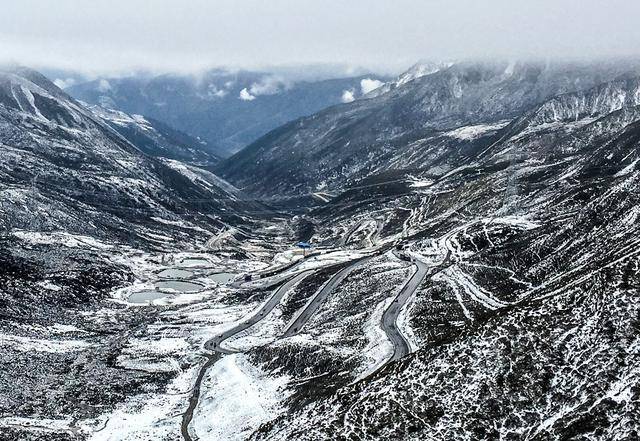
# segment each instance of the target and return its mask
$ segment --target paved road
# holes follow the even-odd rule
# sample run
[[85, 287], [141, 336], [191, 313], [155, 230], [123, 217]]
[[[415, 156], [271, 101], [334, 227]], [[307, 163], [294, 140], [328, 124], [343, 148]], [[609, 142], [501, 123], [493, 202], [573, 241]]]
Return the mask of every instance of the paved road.
[[405, 284], [392, 303], [384, 312], [382, 318], [382, 327], [394, 348], [393, 356], [386, 363], [395, 361], [409, 354], [410, 352], [410, 347], [409, 343], [400, 330], [397, 325], [397, 319], [403, 307], [407, 301], [416, 290], [427, 274], [429, 270], [429, 266], [423, 262], [417, 260], [412, 261], [416, 267], [416, 271], [414, 273]]
[[203, 347], [212, 352], [207, 358], [206, 362], [199, 371], [198, 376], [194, 385], [187, 410], [183, 416], [181, 427], [182, 436], [185, 441], [193, 441], [188, 429], [193, 417], [194, 412], [199, 400], [202, 382], [208, 369], [226, 354], [235, 352], [221, 347], [221, 343], [254, 325], [267, 316], [280, 302], [285, 293], [297, 283], [314, 271], [305, 271], [294, 277], [275, 290], [271, 296], [263, 306], [246, 320], [207, 341]]
[[185, 441], [193, 441], [193, 439], [189, 433], [188, 428], [192, 420], [194, 411], [199, 401], [201, 385], [205, 375], [208, 369], [219, 360], [220, 360], [223, 354], [216, 352], [213, 354], [209, 355], [206, 362], [200, 370], [193, 389], [192, 390], [192, 394], [189, 400], [189, 406], [183, 417], [181, 425], [181, 433]]
[[304, 257], [295, 261], [280, 265], [281, 266], [267, 268], [254, 274], [256, 277], [263, 278], [272, 276], [281, 273], [285, 271], [301, 264], [305, 262], [305, 259], [322, 254], [317, 251], [312, 251]]
[[290, 337], [299, 333], [311, 317], [318, 309], [332, 291], [356, 268], [371, 258], [372, 257], [365, 257], [358, 260], [334, 274], [314, 295], [311, 301], [307, 304], [294, 321], [285, 331], [282, 337]]
[[[409, 354], [410, 352], [410, 346], [406, 338], [399, 329], [397, 325], [397, 319], [402, 309], [410, 297], [417, 289], [426, 276], [432, 277], [448, 266], [451, 258], [451, 253], [449, 250], [444, 260], [437, 267], [432, 267], [425, 263], [417, 259], [411, 259], [417, 269], [413, 275], [411, 276], [393, 302], [383, 313], [381, 325], [391, 343], [392, 342], [394, 349], [393, 355], [385, 364], [395, 361]], [[428, 270], [432, 268], [431, 272]]]
[[311, 274], [314, 271], [305, 271], [292, 278], [275, 290], [267, 302], [255, 313], [247, 319], [228, 330], [214, 337], [206, 342], [204, 346], [207, 350], [223, 353], [233, 353], [234, 351], [225, 349], [220, 345], [226, 340], [251, 327], [267, 316], [280, 302], [285, 293], [289, 291], [293, 286]]

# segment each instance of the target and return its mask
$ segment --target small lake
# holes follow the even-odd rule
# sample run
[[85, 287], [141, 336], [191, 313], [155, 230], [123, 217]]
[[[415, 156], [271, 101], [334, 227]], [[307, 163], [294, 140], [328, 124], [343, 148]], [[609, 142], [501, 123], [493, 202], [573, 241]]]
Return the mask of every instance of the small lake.
[[208, 260], [203, 258], [188, 258], [183, 260], [182, 260], [180, 264], [181, 266], [192, 267], [210, 267], [212, 263]]
[[208, 278], [218, 283], [223, 284], [229, 283], [231, 281], [236, 277], [236, 274], [230, 273], [222, 272], [220, 273], [215, 273], [208, 276]]
[[167, 294], [156, 291], [142, 291], [131, 294], [126, 301], [133, 303], [142, 304], [149, 303], [154, 300], [163, 298], [167, 297]]
[[198, 292], [203, 290], [203, 286], [199, 284], [191, 282], [178, 280], [166, 280], [164, 281], [159, 281], [155, 283], [156, 288], [162, 290], [171, 290], [180, 292], [185, 293], [193, 293]]
[[178, 279], [185, 279], [193, 277], [194, 273], [190, 271], [182, 269], [170, 268], [162, 271], [157, 274], [159, 278]]

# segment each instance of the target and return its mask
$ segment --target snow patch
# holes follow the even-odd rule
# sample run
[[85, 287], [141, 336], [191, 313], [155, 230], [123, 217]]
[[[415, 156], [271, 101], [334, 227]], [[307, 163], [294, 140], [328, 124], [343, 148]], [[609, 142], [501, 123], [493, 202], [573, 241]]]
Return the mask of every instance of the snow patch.
[[289, 376], [274, 377], [249, 362], [244, 354], [236, 354], [224, 357], [209, 370], [203, 382], [201, 399], [195, 411], [191, 425], [191, 432], [200, 438], [221, 441], [238, 441], [246, 439], [261, 425], [277, 417], [284, 409], [284, 400], [292, 393], [285, 388], [289, 381]]
[[633, 172], [639, 160], [640, 159], [635, 159], [632, 163], [625, 167], [621, 170], [615, 174], [615, 177], [620, 177], [629, 174]]
[[489, 133], [494, 132], [504, 127], [509, 124], [509, 121], [502, 121], [495, 124], [484, 124], [469, 126], [462, 127], [445, 133], [446, 136], [457, 139], [465, 141], [469, 141], [474, 140], [483, 136]]
[[250, 101], [255, 100], [256, 97], [250, 93], [247, 89], [248, 88], [244, 88], [240, 91], [239, 98], [241, 100], [246, 101]]
[[365, 360], [365, 364], [362, 368], [361, 373], [356, 381], [358, 381], [376, 370], [386, 362], [389, 358], [393, 356], [394, 348], [381, 326], [382, 318], [385, 311], [394, 301], [394, 297], [389, 297], [378, 303], [373, 313], [366, 322], [364, 326], [364, 333], [368, 342], [363, 351], [363, 356]]
[[364, 78], [366, 79], [362, 79], [360, 83], [361, 89], [362, 94], [365, 95], [376, 89], [380, 88], [384, 83], [381, 81], [374, 79], [368, 78]]
[[187, 406], [188, 396], [199, 367], [197, 366], [187, 371], [184, 371], [171, 382], [165, 392], [145, 393], [129, 398], [113, 412], [100, 418], [102, 421], [101, 430], [95, 432], [89, 437], [89, 441], [136, 441], [170, 439], [181, 439], [180, 432], [181, 417]]
[[29, 337], [5, 334], [0, 334], [0, 347], [7, 347], [20, 352], [31, 352], [62, 353], [80, 351], [85, 350], [93, 345], [83, 340], [58, 340], [38, 339]]
[[39, 232], [20, 230], [13, 230], [12, 235], [26, 242], [36, 245], [52, 244], [64, 246], [70, 248], [77, 248], [82, 247], [98, 249], [111, 249], [113, 246], [102, 242], [92, 237], [80, 235], [76, 235], [64, 232]]

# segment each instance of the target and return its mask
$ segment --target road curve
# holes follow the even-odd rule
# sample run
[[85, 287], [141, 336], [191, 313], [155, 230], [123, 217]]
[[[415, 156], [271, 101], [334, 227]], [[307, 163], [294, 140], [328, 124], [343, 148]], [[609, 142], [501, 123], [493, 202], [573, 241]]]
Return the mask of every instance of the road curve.
[[228, 330], [210, 339], [204, 344], [204, 348], [212, 352], [207, 356], [207, 360], [200, 370], [196, 379], [189, 402], [189, 406], [183, 416], [181, 427], [181, 432], [182, 436], [185, 441], [193, 441], [188, 429], [193, 417], [194, 412], [199, 400], [202, 382], [207, 371], [211, 366], [221, 359], [223, 355], [235, 352], [221, 347], [221, 343], [256, 324], [267, 316], [280, 302], [285, 293], [296, 284], [314, 271], [305, 271], [292, 278], [276, 289], [264, 305], [247, 319]]
[[256, 324], [268, 315], [280, 302], [285, 293], [289, 291], [294, 285], [298, 283], [314, 271], [307, 270], [292, 278], [276, 289], [264, 305], [251, 316], [230, 329], [210, 339], [204, 344], [204, 348], [208, 350], [223, 353], [233, 353], [234, 351], [221, 347], [221, 343]]
[[282, 338], [290, 337], [299, 333], [311, 317], [318, 309], [332, 291], [354, 270], [372, 257], [368, 256], [357, 260], [353, 263], [334, 274], [314, 295], [311, 300], [303, 308], [296, 318], [289, 326], [282, 335]]
[[429, 266], [422, 261], [413, 259], [413, 262], [416, 267], [416, 271], [407, 281], [390, 306], [384, 311], [381, 322], [382, 327], [393, 346], [394, 350], [392, 357], [386, 363], [395, 361], [409, 354], [410, 352], [410, 347], [409, 343], [398, 327], [397, 320], [400, 313], [407, 301], [416, 290], [428, 273]]
[[410, 352], [410, 346], [407, 340], [398, 327], [397, 322], [398, 317], [402, 309], [410, 297], [417, 289], [426, 276], [432, 277], [443, 270], [449, 264], [451, 257], [451, 253], [449, 250], [443, 261], [434, 268], [436, 270], [429, 272], [430, 266], [421, 260], [412, 258], [412, 261], [416, 267], [414, 274], [410, 277], [396, 297], [391, 305], [387, 308], [383, 314], [381, 323], [382, 327], [391, 343], [393, 344], [394, 350], [392, 357], [383, 364], [386, 364], [395, 361], [409, 354]]
[[345, 247], [348, 242], [352, 234], [361, 226], [361, 225], [360, 221], [349, 228], [342, 238], [340, 239], [339, 244], [340, 247]]

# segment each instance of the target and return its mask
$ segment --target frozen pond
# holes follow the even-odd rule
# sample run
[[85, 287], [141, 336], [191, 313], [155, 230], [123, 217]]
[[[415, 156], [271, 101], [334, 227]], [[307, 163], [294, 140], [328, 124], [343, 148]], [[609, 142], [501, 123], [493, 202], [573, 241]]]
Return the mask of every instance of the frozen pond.
[[181, 263], [181, 266], [192, 267], [207, 267], [211, 266], [211, 262], [209, 260], [202, 258], [186, 258], [188, 259], [184, 259]]
[[158, 273], [158, 277], [164, 278], [177, 279], [184, 279], [188, 278], [193, 277], [194, 273], [190, 271], [182, 269], [170, 268], [162, 271]]
[[154, 300], [167, 297], [167, 294], [156, 291], [140, 291], [142, 292], [137, 292], [130, 295], [127, 300], [128, 302], [140, 304], [148, 303]]
[[221, 284], [227, 283], [233, 280], [236, 276], [236, 274], [223, 272], [219, 272], [221, 273], [210, 274], [212, 275], [208, 276], [210, 279], [218, 283], [223, 283]]
[[159, 281], [155, 283], [156, 288], [162, 290], [171, 290], [186, 293], [192, 293], [201, 291], [203, 288], [203, 286], [199, 284], [191, 282], [178, 280], [168, 280], [164, 281]]

